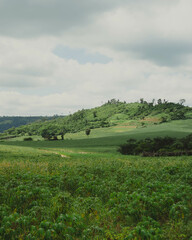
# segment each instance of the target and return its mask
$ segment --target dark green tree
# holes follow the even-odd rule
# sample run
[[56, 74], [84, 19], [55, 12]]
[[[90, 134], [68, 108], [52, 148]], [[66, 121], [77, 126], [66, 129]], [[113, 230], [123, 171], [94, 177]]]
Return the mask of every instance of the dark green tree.
[[59, 135], [61, 135], [61, 139], [64, 140], [64, 136], [68, 131], [66, 127], [62, 126], [59, 130]]
[[97, 116], [97, 112], [95, 111], [93, 111], [93, 117], [96, 118]]
[[57, 140], [58, 130], [56, 126], [52, 125], [48, 125], [48, 126], [42, 128], [40, 131], [41, 136], [46, 139], [51, 140], [53, 138], [55, 140]]
[[91, 131], [91, 129], [89, 128], [85, 130], [86, 135], [89, 136]]
[[52, 136], [49, 130], [49, 128], [44, 128], [42, 129], [41, 129], [40, 133], [43, 138], [46, 139], [50, 140]]

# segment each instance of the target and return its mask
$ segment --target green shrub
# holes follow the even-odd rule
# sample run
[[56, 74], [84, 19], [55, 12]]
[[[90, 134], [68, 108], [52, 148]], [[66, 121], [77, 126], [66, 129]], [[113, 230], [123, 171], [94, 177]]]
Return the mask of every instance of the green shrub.
[[28, 137], [24, 138], [24, 141], [33, 141], [33, 138], [31, 137]]

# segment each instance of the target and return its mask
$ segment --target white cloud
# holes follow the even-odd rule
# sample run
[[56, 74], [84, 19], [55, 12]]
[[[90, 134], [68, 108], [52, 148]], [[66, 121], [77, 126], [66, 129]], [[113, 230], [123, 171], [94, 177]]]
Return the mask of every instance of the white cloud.
[[[177, 101], [181, 98], [186, 98], [187, 104], [192, 105], [191, 91], [192, 87], [191, 79], [192, 71], [192, 49], [191, 45], [192, 35], [190, 24], [192, 20], [190, 12], [192, 3], [188, 0], [162, 1], [145, 0], [129, 1], [108, 1], [84, 0], [80, 2], [72, 1], [49, 0], [31, 1], [20, 0], [16, 3], [10, 4], [5, 1], [0, 1], [0, 19], [1, 23], [0, 32], [0, 115], [28, 115], [67, 114], [76, 110], [96, 106], [112, 98], [129, 101], [135, 101], [142, 97], [149, 101], [155, 98], [165, 98], [171, 101]], [[65, 46], [71, 49], [84, 49], [92, 56], [97, 52], [114, 60], [104, 64], [85, 60], [84, 64], [80, 64], [72, 57], [67, 59], [58, 57], [52, 52], [59, 45]]]

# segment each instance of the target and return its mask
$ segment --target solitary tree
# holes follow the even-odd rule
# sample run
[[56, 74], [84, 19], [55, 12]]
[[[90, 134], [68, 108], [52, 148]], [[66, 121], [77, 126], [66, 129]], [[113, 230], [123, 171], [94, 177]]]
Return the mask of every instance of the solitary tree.
[[91, 129], [89, 128], [85, 130], [86, 135], [89, 136], [91, 131]]
[[162, 104], [162, 100], [160, 99], [157, 100], [158, 105]]
[[180, 105], [182, 105], [187, 101], [184, 99], [180, 99], [179, 102]]

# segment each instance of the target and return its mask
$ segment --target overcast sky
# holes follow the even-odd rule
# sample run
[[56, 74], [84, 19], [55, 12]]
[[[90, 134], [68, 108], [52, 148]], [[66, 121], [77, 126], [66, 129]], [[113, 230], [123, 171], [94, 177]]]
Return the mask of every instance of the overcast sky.
[[98, 106], [110, 99], [114, 98], [129, 102], [134, 102], [142, 98], [148, 101], [160, 98], [176, 102], [183, 98], [186, 99], [186, 104], [192, 106], [192, 13], [192, 0], [83, 0], [0, 0], [0, 116], [6, 115], [41, 115], [68, 114], [80, 109]]

